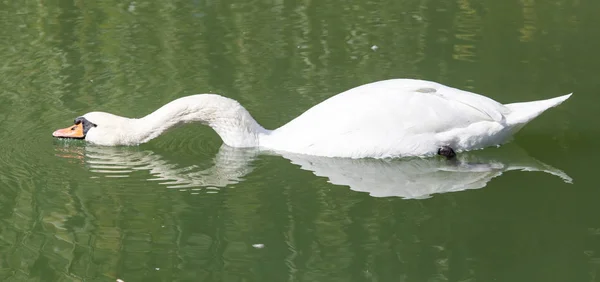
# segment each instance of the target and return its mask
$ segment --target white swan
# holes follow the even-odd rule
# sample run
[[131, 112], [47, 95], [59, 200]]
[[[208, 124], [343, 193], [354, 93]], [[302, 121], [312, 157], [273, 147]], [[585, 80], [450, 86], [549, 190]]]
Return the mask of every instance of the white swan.
[[546, 100], [503, 105], [487, 97], [428, 81], [407, 79], [395, 79], [371, 83], [354, 88], [334, 96], [311, 108], [290, 122], [275, 130], [263, 129], [237, 101], [214, 94], [199, 94], [176, 99], [143, 118], [133, 119], [102, 112], [90, 112], [74, 120], [76, 125], [53, 132], [53, 136], [64, 138], [83, 138], [89, 142], [100, 145], [135, 145], [147, 142], [178, 123], [201, 122], [213, 128], [227, 145], [234, 147], [258, 147], [270, 150], [321, 156], [359, 158], [367, 157], [378, 158], [433, 155], [440, 152], [440, 148], [461, 151], [471, 150], [504, 143], [513, 134], [547, 109], [558, 105], [569, 98], [571, 94]]

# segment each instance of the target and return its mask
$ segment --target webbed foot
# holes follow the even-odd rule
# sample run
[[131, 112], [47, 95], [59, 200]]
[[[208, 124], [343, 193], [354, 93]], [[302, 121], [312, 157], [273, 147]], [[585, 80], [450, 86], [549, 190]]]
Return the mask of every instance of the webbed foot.
[[449, 160], [452, 159], [456, 157], [456, 153], [455, 152], [451, 147], [447, 146], [443, 146], [439, 148], [437, 154], [445, 157]]

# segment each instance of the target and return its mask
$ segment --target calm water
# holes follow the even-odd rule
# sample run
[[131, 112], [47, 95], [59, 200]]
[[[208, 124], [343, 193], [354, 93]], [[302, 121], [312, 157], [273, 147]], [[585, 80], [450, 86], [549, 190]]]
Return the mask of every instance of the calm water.
[[[200, 0], [178, 1], [49, 1], [1, 1], [0, 6], [0, 277], [0, 281], [322, 281], [600, 281], [600, 189], [598, 185], [599, 136], [600, 0], [416, 1], [218, 1]], [[96, 109], [133, 117], [144, 115], [175, 98], [197, 93], [217, 93], [239, 100], [267, 129], [282, 125], [311, 106], [339, 92], [364, 83], [395, 77], [423, 78], [488, 95], [503, 103], [548, 98], [572, 92], [574, 96], [562, 106], [548, 111], [521, 131], [509, 145], [461, 155], [457, 165], [436, 158], [420, 160], [360, 160], [328, 159], [291, 155], [267, 155], [224, 147], [212, 129], [188, 124], [141, 146], [108, 148], [52, 139], [51, 131], [69, 125], [76, 116]]]

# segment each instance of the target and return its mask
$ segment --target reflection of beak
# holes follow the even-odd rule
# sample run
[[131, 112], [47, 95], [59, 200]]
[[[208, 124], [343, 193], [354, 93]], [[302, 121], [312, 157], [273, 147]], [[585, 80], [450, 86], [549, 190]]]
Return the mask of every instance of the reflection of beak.
[[85, 136], [83, 128], [83, 123], [80, 123], [67, 128], [55, 130], [52, 135], [55, 137], [64, 138], [74, 138], [81, 139], [85, 137]]

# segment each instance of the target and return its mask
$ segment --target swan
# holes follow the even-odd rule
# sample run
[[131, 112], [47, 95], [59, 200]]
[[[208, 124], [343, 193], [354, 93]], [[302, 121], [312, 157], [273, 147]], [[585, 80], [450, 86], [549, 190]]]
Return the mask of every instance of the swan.
[[507, 104], [503, 105], [487, 97], [429, 81], [412, 79], [390, 79], [358, 86], [334, 96], [314, 106], [288, 123], [274, 130], [268, 130], [259, 125], [246, 109], [235, 100], [214, 94], [200, 94], [183, 97], [170, 102], [142, 118], [127, 118], [103, 112], [91, 112], [76, 118], [72, 126], [54, 131], [52, 136], [60, 138], [78, 138], [94, 144], [107, 146], [126, 145], [136, 145], [150, 141], [179, 123], [199, 122], [213, 128], [227, 146], [234, 147], [256, 147], [267, 150], [328, 157], [363, 158], [423, 157], [439, 154], [451, 158], [458, 152], [479, 149], [504, 143], [526, 124], [546, 110], [560, 104], [569, 98], [571, 94], [545, 100]]

